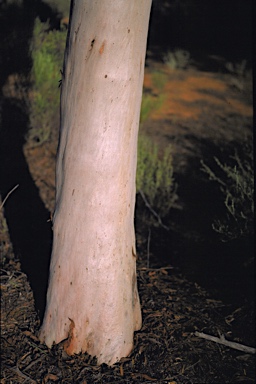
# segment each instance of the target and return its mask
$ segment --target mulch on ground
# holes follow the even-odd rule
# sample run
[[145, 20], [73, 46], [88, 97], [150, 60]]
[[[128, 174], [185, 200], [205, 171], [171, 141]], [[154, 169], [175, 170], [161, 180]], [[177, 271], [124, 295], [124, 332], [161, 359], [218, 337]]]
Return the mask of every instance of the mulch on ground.
[[134, 335], [134, 348], [129, 357], [123, 359], [112, 367], [105, 365], [97, 366], [94, 358], [86, 354], [81, 354], [70, 357], [63, 352], [62, 344], [56, 345], [50, 350], [39, 342], [37, 335], [40, 324], [34, 305], [33, 296], [27, 277], [20, 269], [19, 260], [14, 259], [8, 247], [8, 255], [3, 260], [3, 267], [1, 271], [1, 304], [2, 308], [1, 325], [1, 345], [2, 361], [1, 384], [14, 383], [147, 383], [153, 382], [170, 384], [193, 383], [249, 383], [255, 381], [255, 355], [246, 353], [197, 337], [194, 332], [202, 332], [215, 336], [224, 335], [226, 339], [243, 344], [245, 340], [237, 334], [237, 329], [233, 334], [233, 325], [238, 319], [241, 312], [247, 309], [224, 305], [221, 301], [212, 299], [206, 291], [195, 283], [190, 282], [171, 267], [155, 269], [143, 267], [143, 262], [139, 263], [138, 272], [138, 283], [143, 315], [143, 327]]

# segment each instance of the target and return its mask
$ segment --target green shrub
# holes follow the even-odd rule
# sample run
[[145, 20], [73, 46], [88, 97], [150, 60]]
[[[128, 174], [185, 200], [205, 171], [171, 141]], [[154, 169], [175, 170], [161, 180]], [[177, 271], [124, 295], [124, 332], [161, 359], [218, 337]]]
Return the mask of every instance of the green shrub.
[[252, 71], [248, 66], [247, 59], [246, 61], [245, 59], [240, 62], [235, 63], [227, 62], [225, 65], [226, 70], [231, 74], [230, 81], [230, 85], [235, 88], [236, 88], [240, 91], [243, 91], [245, 88], [248, 81], [251, 85], [252, 83]]
[[155, 223], [159, 222], [168, 215], [170, 209], [174, 206], [177, 199], [176, 186], [173, 176], [173, 171], [171, 147], [165, 148], [161, 157], [159, 146], [146, 136], [141, 134], [140, 133], [138, 143], [138, 157], [136, 183], [137, 193], [140, 194], [151, 213], [154, 218]]
[[208, 174], [210, 180], [212, 180], [218, 183], [224, 196], [224, 203], [226, 212], [224, 217], [215, 220], [213, 224], [213, 229], [220, 234], [223, 241], [248, 237], [253, 235], [254, 211], [254, 179], [252, 142], [247, 142], [244, 147], [243, 159], [237, 150], [234, 155], [229, 158], [230, 164], [222, 164], [216, 157], [214, 159], [218, 167], [218, 174], [214, 173], [211, 168], [201, 161], [202, 167], [203, 165], [202, 171]]
[[141, 106], [140, 119], [140, 123], [142, 123], [146, 121], [154, 111], [160, 109], [163, 104], [166, 97], [166, 96], [163, 92], [163, 91], [168, 79], [167, 75], [159, 71], [154, 71], [151, 76], [153, 86], [157, 90], [159, 94], [157, 95], [153, 95], [149, 93], [143, 93]]
[[172, 70], [177, 69], [186, 69], [188, 66], [190, 62], [190, 54], [188, 51], [181, 49], [175, 49], [177, 50], [167, 52], [163, 59], [168, 68]]
[[151, 76], [153, 86], [161, 93], [164, 89], [168, 81], [168, 77], [166, 74], [159, 71], [154, 71]]
[[32, 87], [30, 109], [30, 128], [27, 140], [33, 145], [40, 144], [49, 139], [52, 131], [58, 123], [59, 113], [59, 81], [61, 77], [60, 71], [63, 65], [63, 61], [66, 38], [66, 31], [49, 30], [49, 23], [41, 23], [39, 19], [36, 19], [31, 44], [32, 67], [31, 74]]
[[154, 96], [150, 94], [143, 94], [142, 99], [140, 115], [140, 123], [142, 123], [146, 121], [150, 116], [151, 113], [161, 108], [165, 99], [165, 95], [162, 94], [158, 96]]
[[234, 63], [228, 62], [225, 64], [226, 69], [232, 74], [240, 77], [244, 77], [246, 73], [247, 59], [246, 61], [245, 59], [238, 63]]

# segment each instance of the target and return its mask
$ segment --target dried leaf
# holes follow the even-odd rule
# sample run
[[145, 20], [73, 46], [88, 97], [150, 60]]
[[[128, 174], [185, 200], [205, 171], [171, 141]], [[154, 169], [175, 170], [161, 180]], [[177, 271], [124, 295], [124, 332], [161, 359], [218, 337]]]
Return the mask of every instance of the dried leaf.
[[53, 374], [50, 373], [46, 375], [43, 380], [43, 384], [45, 384], [50, 380], [55, 381], [59, 380], [58, 376], [57, 376]]
[[28, 331], [24, 331], [23, 334], [31, 338], [31, 339], [35, 341], [39, 341], [39, 340], [32, 332]]

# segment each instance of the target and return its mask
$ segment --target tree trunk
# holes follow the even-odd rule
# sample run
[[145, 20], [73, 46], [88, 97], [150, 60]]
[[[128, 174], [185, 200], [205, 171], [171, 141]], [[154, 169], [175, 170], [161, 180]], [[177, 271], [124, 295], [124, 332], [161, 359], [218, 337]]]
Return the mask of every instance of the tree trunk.
[[146, 44], [151, 0], [84, 0], [71, 3], [71, 20], [65, 55], [61, 99], [61, 126], [56, 171], [56, 205], [53, 220], [54, 236], [46, 310], [39, 338], [49, 346], [65, 339], [65, 349], [68, 354], [86, 352], [97, 357], [98, 364], [105, 363], [111, 365], [131, 352], [133, 345], [133, 331], [141, 328], [141, 312], [136, 280], [136, 259], [134, 225], [135, 185], [138, 131], [143, 80]]

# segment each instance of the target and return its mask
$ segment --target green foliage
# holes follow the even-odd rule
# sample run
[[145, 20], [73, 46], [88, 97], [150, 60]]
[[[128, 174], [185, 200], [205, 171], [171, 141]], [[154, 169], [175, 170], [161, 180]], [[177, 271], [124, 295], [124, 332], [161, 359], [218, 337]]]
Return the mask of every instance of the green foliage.
[[212, 180], [218, 183], [223, 194], [226, 213], [225, 217], [215, 220], [213, 224], [213, 229], [221, 235], [221, 240], [226, 241], [251, 236], [253, 233], [254, 211], [254, 179], [252, 142], [247, 142], [244, 147], [244, 154], [242, 159], [236, 150], [234, 155], [230, 157], [230, 164], [223, 164], [215, 157], [214, 159], [218, 167], [218, 174], [214, 173], [213, 170], [202, 161], [202, 171], [208, 174], [210, 180]]
[[226, 69], [232, 74], [237, 76], [244, 77], [246, 73], [246, 70], [247, 62], [244, 58], [240, 63], [235, 63], [227, 62], [225, 65]]
[[42, 23], [36, 18], [34, 27], [33, 36], [31, 44], [31, 54], [33, 63], [31, 73], [32, 87], [30, 113], [30, 122], [31, 128], [28, 135], [29, 143], [40, 144], [49, 139], [53, 128], [57, 121], [59, 114], [59, 90], [58, 86], [61, 75], [60, 71], [63, 65], [63, 61], [66, 38], [66, 31], [49, 30], [49, 23]]
[[138, 157], [136, 183], [137, 191], [139, 193], [155, 218], [158, 217], [158, 220], [167, 216], [170, 209], [174, 206], [177, 199], [176, 186], [173, 176], [173, 171], [171, 147], [167, 147], [163, 152], [162, 156], [161, 156], [159, 147], [148, 137], [141, 134], [138, 141]]
[[188, 67], [190, 60], [190, 54], [188, 51], [181, 49], [177, 49], [173, 51], [174, 52], [168, 51], [166, 54], [163, 59], [168, 68], [172, 70], [179, 69], [185, 69]]
[[163, 92], [163, 91], [168, 79], [167, 75], [159, 71], [154, 71], [151, 76], [153, 87], [158, 91], [158, 95], [153, 95], [149, 93], [143, 93], [141, 106], [140, 119], [140, 123], [144, 122], [150, 117], [151, 113], [159, 109], [160, 109], [163, 104], [166, 97], [166, 96]]
[[240, 62], [235, 63], [227, 62], [225, 65], [226, 70], [232, 75], [230, 79], [231, 85], [236, 88], [240, 91], [243, 91], [246, 85], [247, 80], [248, 81], [252, 84], [252, 72], [250, 68], [249, 70], [247, 63], [247, 59], [246, 61], [245, 59]]
[[162, 94], [158, 96], [154, 96], [150, 94], [143, 94], [141, 106], [140, 117], [140, 123], [142, 123], [146, 121], [149, 117], [152, 112], [157, 110], [161, 108], [165, 99], [165, 95]]
[[166, 74], [159, 71], [154, 71], [151, 76], [153, 86], [161, 93], [164, 90], [166, 83], [167, 85], [168, 77]]

